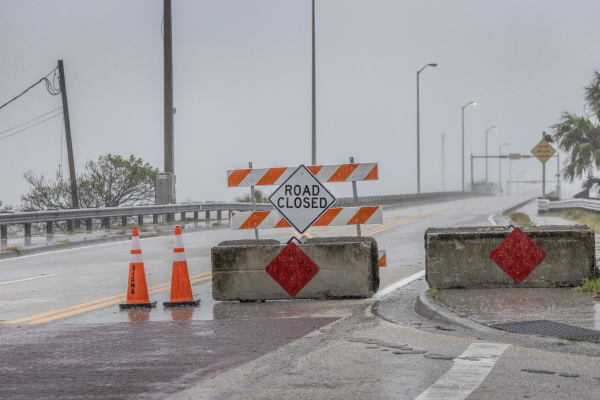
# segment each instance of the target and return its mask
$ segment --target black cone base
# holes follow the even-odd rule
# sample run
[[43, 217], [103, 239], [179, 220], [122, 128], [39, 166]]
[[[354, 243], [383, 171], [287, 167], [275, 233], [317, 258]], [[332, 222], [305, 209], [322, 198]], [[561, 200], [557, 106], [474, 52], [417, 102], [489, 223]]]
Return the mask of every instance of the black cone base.
[[122, 309], [143, 308], [151, 308], [156, 307], [157, 301], [152, 301], [154, 302], [146, 303], [131, 304], [123, 303], [119, 304], [119, 307]]
[[166, 307], [179, 307], [196, 306], [200, 304], [201, 300], [199, 298], [198, 300], [179, 302], [163, 302], [163, 306]]

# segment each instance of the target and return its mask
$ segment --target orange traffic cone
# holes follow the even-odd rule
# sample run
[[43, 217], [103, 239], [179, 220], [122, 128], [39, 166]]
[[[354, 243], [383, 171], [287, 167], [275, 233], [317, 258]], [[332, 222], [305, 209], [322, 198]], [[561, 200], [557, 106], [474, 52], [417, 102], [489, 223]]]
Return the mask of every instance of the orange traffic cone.
[[200, 299], [196, 300], [193, 298], [184, 249], [180, 226], [178, 224], [175, 228], [174, 244], [173, 263], [171, 289], [170, 302], [163, 302], [163, 307], [195, 306], [200, 303]]
[[132, 247], [130, 259], [129, 275], [127, 293], [127, 298], [126, 303], [119, 304], [120, 309], [137, 308], [151, 308], [156, 306], [156, 301], [150, 302], [148, 294], [148, 291], [139, 237], [137, 228], [133, 228], [132, 237]]

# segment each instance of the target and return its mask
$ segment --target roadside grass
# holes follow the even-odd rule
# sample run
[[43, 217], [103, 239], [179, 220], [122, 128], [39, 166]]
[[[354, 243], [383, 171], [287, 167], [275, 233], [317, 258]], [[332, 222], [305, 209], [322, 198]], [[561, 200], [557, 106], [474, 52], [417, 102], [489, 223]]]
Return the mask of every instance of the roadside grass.
[[534, 226], [536, 225], [530, 218], [528, 214], [521, 212], [504, 212], [503, 214], [519, 225], [522, 226]]
[[564, 219], [576, 221], [577, 223], [586, 225], [595, 230], [598, 231], [600, 230], [600, 214], [585, 210], [581, 209], [569, 209], [564, 211], [558, 212], [552, 212], [547, 214], [550, 216], [556, 216]]
[[5, 248], [0, 251], [16, 251], [20, 256], [22, 253], [22, 247], [15, 244], [14, 245], [8, 246]]
[[574, 288], [575, 291], [580, 292], [586, 292], [599, 293], [600, 291], [600, 277], [596, 277], [592, 278], [585, 278], [582, 282], [581, 286], [578, 286]]
[[430, 295], [435, 298], [436, 298], [438, 294], [438, 290], [436, 286], [434, 286], [429, 289], [429, 291]]
[[67, 243], [72, 242], [67, 238], [64, 239], [56, 240], [56, 243]]

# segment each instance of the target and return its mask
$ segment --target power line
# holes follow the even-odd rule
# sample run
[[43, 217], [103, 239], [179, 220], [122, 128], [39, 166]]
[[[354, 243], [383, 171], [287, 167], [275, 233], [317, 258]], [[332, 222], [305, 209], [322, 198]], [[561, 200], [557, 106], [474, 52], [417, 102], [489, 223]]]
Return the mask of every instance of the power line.
[[5, 139], [9, 137], [17, 134], [24, 131], [36, 126], [42, 123], [58, 116], [62, 114], [62, 110], [61, 112], [37, 123], [33, 125], [8, 135], [1, 138], [0, 139], [1, 140]]
[[28, 88], [23, 92], [17, 96], [1, 106], [0, 105], [0, 109], [4, 108], [4, 107], [17, 99], [23, 95], [31, 89], [43, 81], [45, 81], [48, 92], [52, 95], [56, 95], [60, 93], [60, 89], [57, 90], [55, 86], [54, 81], [55, 77], [53, 77], [53, 81], [51, 82], [46, 78], [54, 72], [56, 76], [56, 72], [57, 68], [56, 68], [51, 71], [51, 72], [34, 84]]
[[59, 110], [63, 107], [59, 107], [59, 108], [53, 110], [35, 118], [22, 124], [18, 125], [14, 127], [1, 132], [0, 133], [1, 134], [12, 130], [27, 124], [45, 116], [57, 110]]

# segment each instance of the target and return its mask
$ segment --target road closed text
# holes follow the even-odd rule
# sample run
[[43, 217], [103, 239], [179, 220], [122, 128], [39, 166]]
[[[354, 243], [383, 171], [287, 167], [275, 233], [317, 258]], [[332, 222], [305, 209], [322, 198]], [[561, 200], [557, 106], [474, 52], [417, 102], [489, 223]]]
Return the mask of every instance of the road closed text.
[[318, 185], [285, 185], [284, 196], [277, 197], [277, 204], [278, 208], [284, 208], [293, 209], [306, 208], [323, 209], [328, 207], [328, 202], [326, 197], [319, 197], [321, 187]]

